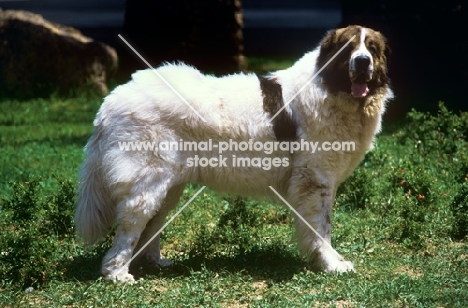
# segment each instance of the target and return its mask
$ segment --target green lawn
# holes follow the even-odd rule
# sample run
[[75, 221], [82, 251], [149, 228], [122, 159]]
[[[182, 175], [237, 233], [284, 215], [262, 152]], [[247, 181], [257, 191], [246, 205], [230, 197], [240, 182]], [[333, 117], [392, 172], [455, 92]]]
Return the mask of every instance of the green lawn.
[[[466, 307], [468, 300], [468, 247], [466, 239], [468, 232], [468, 114], [453, 114], [442, 106], [436, 116], [412, 111], [404, 123], [387, 129], [379, 137], [373, 150], [339, 191], [333, 219], [334, 228], [333, 243], [338, 252], [356, 265], [357, 273], [338, 275], [319, 274], [309, 271], [305, 262], [296, 249], [292, 217], [286, 208], [266, 202], [219, 195], [206, 190], [164, 231], [162, 238], [163, 254], [174, 261], [173, 267], [157, 270], [146, 267], [134, 269], [134, 274], [141, 278], [135, 285], [122, 285], [102, 281], [98, 273], [102, 256], [109, 247], [112, 235], [95, 247], [83, 248], [74, 238], [72, 215], [77, 171], [83, 159], [83, 148], [92, 131], [92, 121], [101, 101], [99, 97], [85, 96], [77, 98], [36, 99], [27, 101], [4, 100], [0, 102], [0, 166], [1, 170], [0, 193], [0, 306], [5, 307], [158, 307], [251, 307]], [[188, 186], [179, 206], [183, 205], [200, 187]]]

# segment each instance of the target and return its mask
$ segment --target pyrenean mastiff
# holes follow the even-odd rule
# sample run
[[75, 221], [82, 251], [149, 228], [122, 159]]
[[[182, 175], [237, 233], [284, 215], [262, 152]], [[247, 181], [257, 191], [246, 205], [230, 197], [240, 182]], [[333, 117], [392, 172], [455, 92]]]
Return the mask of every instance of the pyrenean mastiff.
[[[386, 103], [392, 96], [387, 75], [387, 50], [385, 38], [377, 31], [359, 26], [350, 26], [328, 32], [316, 49], [307, 53], [290, 68], [262, 76], [254, 74], [235, 74], [219, 78], [202, 74], [195, 68], [181, 64], [168, 64], [155, 69], [136, 72], [128, 83], [118, 87], [106, 97], [94, 121], [94, 132], [86, 146], [86, 159], [81, 167], [79, 189], [75, 219], [77, 233], [88, 243], [93, 243], [116, 225], [114, 244], [103, 259], [102, 273], [106, 279], [117, 281], [134, 281], [128, 267], [132, 257], [162, 226], [166, 215], [178, 202], [187, 182], [200, 183], [221, 191], [248, 196], [278, 198], [269, 187], [275, 189], [309, 225], [299, 218], [295, 220], [299, 245], [309, 261], [312, 269], [333, 272], [354, 271], [352, 263], [342, 259], [331, 246], [331, 214], [337, 187], [349, 176], [372, 146], [374, 137], [381, 127], [381, 119]], [[156, 266], [169, 261], [160, 258], [159, 235], [140, 253]], [[291, 144], [304, 146], [315, 141], [320, 145], [353, 142], [354, 148], [327, 150], [293, 149]]]

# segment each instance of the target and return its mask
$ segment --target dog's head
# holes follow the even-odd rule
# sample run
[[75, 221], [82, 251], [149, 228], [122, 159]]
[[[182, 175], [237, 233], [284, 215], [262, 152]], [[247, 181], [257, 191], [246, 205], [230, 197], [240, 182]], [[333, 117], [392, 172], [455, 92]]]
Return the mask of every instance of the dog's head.
[[[320, 75], [324, 84], [333, 92], [343, 91], [348, 93], [357, 98], [363, 98], [374, 93], [380, 88], [386, 86], [389, 82], [387, 74], [387, 57], [389, 50], [384, 36], [380, 33], [369, 28], [354, 25], [348, 27], [330, 31], [321, 42], [319, 55], [317, 61], [317, 69], [324, 67]], [[352, 38], [353, 38], [349, 44], [339, 53], [340, 49]]]

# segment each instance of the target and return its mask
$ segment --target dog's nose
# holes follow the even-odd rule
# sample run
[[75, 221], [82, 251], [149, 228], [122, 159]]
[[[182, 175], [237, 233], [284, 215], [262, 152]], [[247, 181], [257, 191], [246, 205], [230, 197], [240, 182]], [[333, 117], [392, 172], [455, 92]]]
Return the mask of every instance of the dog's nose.
[[369, 57], [364, 55], [360, 55], [362, 56], [358, 56], [354, 59], [355, 65], [355, 69], [357, 72], [361, 72], [366, 71], [369, 69], [369, 64], [370, 66], [371, 61]]

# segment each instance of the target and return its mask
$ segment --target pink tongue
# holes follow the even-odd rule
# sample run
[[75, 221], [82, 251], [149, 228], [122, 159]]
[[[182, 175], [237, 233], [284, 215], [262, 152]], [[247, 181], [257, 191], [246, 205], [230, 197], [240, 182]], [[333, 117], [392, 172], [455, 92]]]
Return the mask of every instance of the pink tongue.
[[368, 94], [369, 90], [367, 86], [367, 84], [362, 84], [352, 83], [351, 90], [353, 96], [356, 97], [364, 97]]

